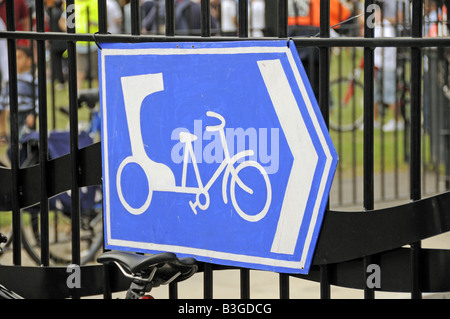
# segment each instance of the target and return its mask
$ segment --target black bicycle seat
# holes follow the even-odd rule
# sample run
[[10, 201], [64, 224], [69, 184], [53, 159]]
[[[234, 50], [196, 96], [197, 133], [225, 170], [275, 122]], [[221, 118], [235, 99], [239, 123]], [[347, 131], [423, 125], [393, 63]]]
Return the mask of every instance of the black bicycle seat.
[[142, 255], [120, 251], [109, 251], [104, 253], [97, 258], [97, 261], [104, 264], [117, 263], [123, 267], [128, 272], [132, 275], [148, 270], [149, 268], [156, 267], [156, 272], [153, 280], [156, 285], [163, 284], [178, 274], [178, 275], [172, 282], [178, 282], [188, 278], [195, 274], [198, 268], [196, 260], [193, 258], [188, 257], [184, 258], [179, 258], [173, 253], [168, 252], [151, 255]]

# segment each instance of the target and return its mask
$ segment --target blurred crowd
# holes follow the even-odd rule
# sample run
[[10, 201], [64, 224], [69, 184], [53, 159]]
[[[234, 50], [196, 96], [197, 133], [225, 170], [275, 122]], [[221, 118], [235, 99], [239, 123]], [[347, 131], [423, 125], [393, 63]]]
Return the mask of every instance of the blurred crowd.
[[[62, 0], [45, 0], [45, 23], [46, 31], [57, 32], [65, 32], [69, 21], [75, 21], [76, 33], [94, 33], [98, 31], [98, 0], [75, 0], [75, 11], [66, 12], [66, 3]], [[27, 121], [32, 103], [36, 104], [33, 76], [33, 51], [29, 40], [19, 39], [17, 43], [17, 68], [20, 91], [19, 96], [19, 110], [24, 112], [21, 125], [34, 127], [34, 121]], [[375, 1], [378, 9], [376, 36], [405, 36], [409, 33], [411, 0]], [[290, 37], [305, 36], [318, 36], [320, 21], [320, 0], [288, 0], [288, 33]], [[364, 1], [350, 0], [330, 0], [330, 31], [332, 36], [362, 36], [358, 32], [361, 28], [360, 18], [363, 14]], [[239, 0], [210, 0], [211, 35], [238, 36]], [[201, 23], [201, 0], [175, 0], [175, 35], [200, 35]], [[141, 34], [165, 35], [165, 0], [132, 0], [139, 1], [140, 15], [139, 25]], [[85, 87], [87, 79], [90, 87], [97, 78], [97, 47], [95, 43], [77, 42], [77, 78], [79, 88]], [[441, 0], [424, 0], [424, 36], [448, 36], [447, 20], [447, 9]], [[112, 34], [131, 34], [131, 0], [107, 0], [107, 31]], [[64, 87], [67, 78], [66, 55], [66, 41], [47, 41], [48, 58], [53, 83], [58, 87]], [[6, 39], [0, 39], [0, 144], [6, 139], [5, 121], [8, 115], [8, 60]], [[275, 36], [266, 32], [266, 0], [248, 0], [248, 23], [249, 37]], [[15, 31], [35, 30], [35, 0], [14, 0], [15, 8]], [[300, 52], [305, 69], [317, 73], [319, 55], [313, 49]], [[0, 30], [6, 30], [6, 0], [0, 0]], [[377, 68], [389, 68], [395, 71], [395, 66], [385, 64], [391, 59], [376, 55]], [[311, 76], [313, 89], [317, 91], [318, 79]], [[19, 70], [22, 59], [27, 67]], [[395, 54], [388, 50], [384, 50], [384, 54]], [[37, 114], [37, 106], [32, 113]]]

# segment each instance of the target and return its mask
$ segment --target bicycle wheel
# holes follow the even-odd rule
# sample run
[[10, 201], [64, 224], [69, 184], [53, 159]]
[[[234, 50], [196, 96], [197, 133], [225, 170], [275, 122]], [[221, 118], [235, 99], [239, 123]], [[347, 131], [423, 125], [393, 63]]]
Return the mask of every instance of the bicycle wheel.
[[330, 98], [329, 127], [333, 130], [340, 132], [346, 132], [355, 130], [360, 128], [363, 123], [364, 107], [364, 89], [362, 83], [346, 78], [341, 78], [330, 82]]
[[[54, 211], [49, 214], [49, 241], [50, 259], [53, 264], [68, 264], [72, 263], [72, 228], [70, 215], [60, 211]], [[101, 209], [97, 210], [92, 209], [81, 213], [80, 228], [80, 249], [81, 265], [94, 261], [98, 253], [100, 253], [103, 246], [102, 217]], [[23, 235], [22, 239], [23, 245], [28, 254], [37, 264], [41, 264], [40, 213], [29, 213], [30, 217], [29, 226], [22, 229]]]
[[[267, 173], [261, 165], [254, 161], [246, 161], [236, 166], [236, 174], [232, 175], [230, 185], [230, 195], [233, 206], [240, 217], [250, 222], [257, 222], [264, 218], [267, 213], [270, 206], [272, 195], [272, 191], [270, 181]], [[244, 180], [249, 181], [249, 177], [251, 174], [251, 185], [247, 182], [243, 184], [252, 190], [250, 193], [244, 190], [244, 188], [240, 185]], [[243, 207], [248, 212], [244, 213]], [[261, 178], [265, 181], [262, 183]]]

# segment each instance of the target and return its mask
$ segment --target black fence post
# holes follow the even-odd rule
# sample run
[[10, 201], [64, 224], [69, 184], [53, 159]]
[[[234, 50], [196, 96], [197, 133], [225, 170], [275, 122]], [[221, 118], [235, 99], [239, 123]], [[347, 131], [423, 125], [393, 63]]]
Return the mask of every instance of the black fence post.
[[[48, 185], [47, 181], [48, 175], [47, 165], [48, 157], [48, 133], [47, 106], [46, 63], [45, 40], [37, 40], [38, 76], [39, 121], [39, 151], [41, 199], [40, 200], [40, 213], [41, 221], [40, 225], [41, 243], [41, 264], [45, 266], [49, 266], [50, 255], [49, 246], [49, 218]], [[36, 0], [36, 30], [39, 32], [45, 32], [44, 9], [44, 5], [42, 1]]]
[[[374, 48], [366, 46], [364, 49], [364, 139], [363, 151], [364, 163], [364, 192], [363, 197], [365, 210], [369, 211], [374, 209]], [[364, 9], [364, 38], [374, 38], [374, 25], [367, 23], [373, 20], [373, 15], [377, 9], [374, 5], [374, 0], [365, 0]], [[364, 287], [364, 297], [367, 299], [374, 299], [374, 290], [366, 286]], [[363, 270], [365, 278], [367, 278], [367, 274], [366, 270], [368, 265], [371, 264], [371, 256], [365, 256], [363, 264]]]
[[[329, 93], [330, 79], [330, 47], [326, 46], [319, 47], [319, 106], [320, 108], [327, 127], [329, 126], [329, 105], [330, 97]], [[330, 38], [330, 0], [320, 1], [320, 38]], [[320, 272], [320, 294], [322, 299], [330, 299], [330, 287], [328, 275], [328, 265], [322, 265]], [[329, 209], [329, 205], [327, 203], [327, 209]]]
[[[70, 142], [70, 157], [71, 179], [71, 212], [72, 234], [72, 263], [76, 265], [81, 265], [80, 246], [80, 204], [79, 200], [78, 173], [79, 165], [78, 146], [78, 123], [77, 82], [76, 41], [67, 41], [69, 68], [69, 111], [70, 117], [69, 122], [70, 130], [69, 134]], [[68, 0], [66, 4], [67, 6], [67, 33], [71, 34], [75, 34], [76, 30], [75, 26], [77, 22], [75, 18], [75, 7], [74, 0]]]
[[[17, 70], [16, 49], [16, 40], [8, 38], [7, 42], [8, 48], [9, 78], [10, 124], [11, 169], [12, 171], [12, 214], [13, 234], [21, 234], [21, 222], [20, 199], [20, 191], [19, 176], [20, 172], [19, 145], [18, 108]], [[15, 14], [14, 1], [8, 0], [6, 3], [6, 14], [7, 18], [6, 25], [8, 31], [15, 31]], [[22, 261], [21, 254], [21, 236], [13, 236], [13, 261], [14, 265], [21, 265]]]
[[[410, 197], [412, 201], [421, 200], [421, 114], [422, 96], [421, 92], [422, 62], [422, 53], [420, 47], [411, 47], [411, 128], [410, 145], [411, 149], [410, 166]], [[411, 243], [411, 295], [413, 299], [421, 299], [420, 278], [420, 260], [421, 242]], [[412, 1], [412, 38], [422, 38], [422, 30], [423, 0]]]

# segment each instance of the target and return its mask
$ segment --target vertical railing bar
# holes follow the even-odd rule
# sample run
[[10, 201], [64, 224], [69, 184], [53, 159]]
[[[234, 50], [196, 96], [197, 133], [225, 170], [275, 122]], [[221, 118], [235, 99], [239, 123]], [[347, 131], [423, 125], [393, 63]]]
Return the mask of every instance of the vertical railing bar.
[[210, 4], [210, 0], [201, 0], [201, 36], [204, 37], [210, 37], [211, 35], [211, 21]]
[[[327, 126], [329, 126], [329, 91], [330, 69], [330, 59], [329, 55], [330, 49], [329, 47], [320, 47], [320, 55], [319, 72], [320, 76], [319, 85], [319, 105], [322, 112], [323, 117]], [[321, 1], [320, 6], [320, 38], [330, 38], [330, 5], [329, 0]]]
[[[394, 132], [393, 154], [394, 168], [394, 198], [398, 200], [398, 144], [398, 129], [395, 129]], [[395, 11], [395, 36], [399, 36], [398, 32], [399, 20], [399, 4], [396, 0]], [[395, 105], [394, 118], [397, 124], [400, 117], [398, 117], [399, 112], [398, 101], [398, 97], [396, 93], [395, 100]], [[398, 72], [395, 72], [395, 82], [397, 89], [399, 81]], [[399, 68], [399, 55], [397, 52], [396, 61], [397, 71]], [[400, 49], [397, 48], [398, 53]]]
[[[430, 151], [429, 150], [430, 156], [427, 161], [426, 155], [426, 151], [422, 152], [422, 164], [421, 162], [423, 172], [421, 177], [422, 179], [422, 189], [424, 193], [427, 193], [428, 189], [427, 177], [428, 175], [427, 169], [428, 161], [434, 157], [432, 157], [433, 149], [433, 145], [432, 141], [435, 139], [432, 136], [432, 126], [429, 127], [430, 132], [430, 137], [428, 141], [424, 136], [422, 143], [422, 147], [424, 151], [428, 146]], [[426, 75], [425, 83], [432, 83], [432, 72], [429, 68], [430, 68], [430, 63], [428, 58], [428, 73], [427, 71]], [[424, 90], [424, 96], [428, 96], [427, 98], [430, 102], [428, 102], [431, 106], [431, 95], [430, 93], [431, 89], [431, 85], [429, 89]], [[425, 48], [423, 51], [424, 56], [431, 56], [430, 48]], [[431, 117], [431, 113], [430, 116], [430, 123], [432, 123]], [[434, 109], [433, 112], [429, 112], [434, 114]]]
[[[10, 137], [11, 159], [12, 183], [12, 192], [11, 196], [12, 202], [12, 216], [13, 234], [16, 234], [13, 237], [13, 265], [21, 265], [22, 261], [21, 254], [21, 222], [20, 199], [20, 191], [19, 176], [20, 172], [19, 151], [18, 104], [17, 73], [16, 46], [15, 40], [8, 38], [7, 42], [8, 48], [9, 80], [9, 98], [10, 120]], [[15, 31], [15, 16], [14, 1], [10, 0], [6, 0], [6, 13], [7, 17], [6, 22], [8, 31]]]
[[139, 35], [140, 33], [140, 17], [140, 8], [139, 1], [131, 1], [130, 4], [131, 30], [131, 34], [134, 35]]
[[[411, 47], [411, 115], [410, 152], [410, 200], [415, 201], [421, 199], [421, 101], [422, 97], [421, 90], [421, 81], [422, 59], [421, 49], [418, 47]], [[420, 278], [420, 260], [421, 242], [411, 243], [411, 297], [414, 299], [421, 299]], [[412, 38], [422, 38], [422, 20], [423, 0], [416, 0], [412, 2]]]
[[[91, 58], [87, 58], [87, 67], [86, 78], [88, 81], [88, 89], [92, 88], [92, 63]], [[91, 22], [90, 15], [90, 6], [85, 6], [86, 12], [86, 33], [91, 33], [91, 25], [90, 20]], [[90, 43], [88, 43], [87, 48], [87, 56], [90, 57], [92, 51]], [[80, 89], [81, 89], [83, 85], [82, 83], [78, 83]]]
[[[278, 35], [281, 39], [287, 37], [288, 33], [288, 10], [287, 1], [283, 0], [278, 0]], [[279, 274], [279, 281], [280, 299], [289, 299], [289, 276], [285, 274]]]
[[[41, 242], [41, 264], [44, 266], [49, 266], [50, 255], [49, 248], [49, 208], [47, 183], [48, 137], [47, 100], [46, 75], [46, 55], [45, 40], [38, 40], [37, 43], [38, 77], [38, 89], [39, 111], [39, 154], [40, 176], [41, 195], [40, 200], [40, 212], [41, 222], [40, 226]], [[45, 32], [45, 18], [44, 5], [42, 1], [36, 0], [36, 30], [39, 32]]]
[[168, 289], [169, 295], [169, 299], [178, 299], [178, 287], [177, 283], [170, 283]]
[[[36, 91], [36, 72], [37, 68], [36, 63], [36, 59], [35, 52], [36, 54], [37, 50], [35, 47], [35, 43], [33, 40], [29, 40], [29, 48], [31, 52], [31, 75], [33, 87], [32, 93], [33, 107], [36, 108], [36, 98], [37, 100]], [[33, 18], [33, 8], [29, 7], [31, 8], [28, 8], [28, 18], [29, 22], [28, 22], [31, 27], [34, 23]]]
[[[355, 129], [351, 132], [352, 148], [352, 191], [353, 199], [352, 203], [355, 204], [357, 203], [357, 189], [359, 189], [357, 186], [357, 142], [356, 144], [357, 138], [357, 129]], [[357, 121], [356, 120], [356, 110], [357, 104], [356, 98], [355, 94], [352, 98], [352, 114], [353, 122]], [[357, 50], [354, 46], [352, 49], [352, 70], [355, 70], [357, 66], [356, 62], [357, 56]]]
[[287, 0], [278, 0], [278, 37], [281, 38], [286, 38], [288, 35], [288, 7]]
[[280, 295], [280, 299], [289, 299], [290, 295], [290, 276], [289, 274], [281, 273], [279, 275], [279, 285]]
[[[448, 191], [450, 190], [450, 132], [449, 134], [450, 128], [450, 124], [449, 120], [450, 114], [449, 106], [450, 108], [450, 103], [448, 99], [444, 99], [444, 103], [445, 111], [444, 117], [446, 120], [446, 130], [447, 130], [445, 146], [446, 148], [445, 173], [445, 190]], [[445, 70], [444, 75], [446, 85], [448, 86], [449, 70], [448, 71], [449, 65], [447, 58], [445, 58], [444, 65], [445, 65], [444, 70]], [[448, 50], [446, 50], [446, 54], [448, 54]]]
[[[330, 66], [330, 47], [319, 47], [319, 106], [326, 125], [329, 128], [329, 104]], [[330, 0], [320, 1], [320, 38], [330, 38]], [[321, 298], [329, 298], [329, 290], [330, 284], [327, 276], [321, 276], [320, 281]], [[321, 267], [321, 273], [326, 271], [326, 265]], [[327, 211], [329, 208], [329, 200], [327, 203]]]
[[[342, 124], [342, 81], [338, 80], [337, 85], [337, 101], [335, 98], [333, 108], [334, 106], [334, 112], [337, 112], [337, 121], [339, 128]], [[336, 174], [337, 178], [336, 184], [338, 188], [338, 204], [341, 205], [343, 204], [343, 170], [342, 165], [338, 165]], [[339, 129], [337, 132], [337, 146], [336, 146], [340, 159], [343, 159], [344, 154], [342, 150], [343, 148], [343, 134]], [[337, 70], [338, 75], [337, 79], [342, 79], [342, 48], [337, 58], [338, 72]]]
[[166, 18], [165, 35], [168, 36], [174, 36], [175, 34], [175, 17], [174, 0], [166, 0], [165, 3], [165, 12]]
[[238, 19], [239, 37], [247, 38], [248, 36], [248, 1], [246, 0], [239, 0], [238, 15]]
[[[80, 252], [80, 209], [79, 200], [78, 177], [79, 158], [78, 157], [78, 116], [77, 93], [77, 76], [76, 53], [76, 43], [73, 41], [67, 41], [67, 47], [69, 68], [69, 112], [70, 116], [69, 123], [70, 152], [71, 186], [71, 213], [72, 249], [72, 263], [78, 265], [81, 263]], [[67, 32], [72, 34], [76, 32], [75, 29], [76, 21], [74, 15], [70, 21], [74, 23], [67, 24]], [[74, 0], [67, 0], [67, 8], [73, 8], [73, 11], [67, 11], [68, 15], [72, 14], [75, 15]]]
[[[436, 165], [434, 166], [435, 170], [435, 192], [437, 193], [439, 191], [440, 179], [441, 181], [440, 174], [442, 150], [442, 136], [441, 132], [442, 128], [442, 118], [441, 116], [443, 108], [442, 107], [442, 102], [440, 98], [442, 96], [440, 93], [442, 89], [439, 82], [440, 63], [440, 59], [439, 52], [440, 48], [436, 48], [434, 52], [434, 59], [436, 60], [435, 64], [436, 68], [435, 76], [433, 80], [437, 85], [434, 85], [433, 89], [435, 90], [435, 97], [436, 101], [434, 107], [435, 112], [439, 115], [437, 116], [438, 122], [436, 123], [438, 130], [437, 138], [436, 143], [437, 147], [436, 148]], [[423, 189], [421, 185], [421, 190]]]
[[245, 268], [241, 268], [240, 271], [240, 295], [241, 299], [250, 299], [250, 270]]
[[[364, 208], [368, 211], [374, 209], [374, 49], [370, 47], [364, 47], [364, 111], [363, 162], [364, 178], [363, 193]], [[367, 23], [371, 17], [369, 16], [373, 13], [370, 9], [375, 2], [372, 0], [365, 0], [364, 9], [364, 38], [374, 38], [374, 28]], [[366, 286], [364, 287], [364, 297], [367, 299], [374, 299], [374, 291]], [[364, 268], [363, 270], [365, 277], [367, 274], [365, 270], [367, 265], [371, 263], [371, 257], [367, 255], [364, 259]]]
[[205, 263], [204, 266], [204, 299], [212, 299], [213, 297], [213, 272], [211, 264]]
[[108, 264], [104, 264], [103, 269], [103, 298], [106, 299], [112, 299], [112, 291], [111, 287], [112, 273], [112, 267], [114, 267], [114, 265]]
[[[364, 84], [365, 88], [364, 93], [364, 206], [366, 210], [372, 210], [374, 206], [374, 200], [373, 196], [374, 192], [374, 180], [373, 176], [374, 162], [374, 114], [374, 50], [370, 47], [364, 47]], [[367, 38], [374, 38], [374, 30], [365, 23], [364, 30], [364, 36]], [[367, 7], [373, 4], [373, 0], [365, 0], [365, 6], [366, 10], [365, 15], [365, 21], [368, 21], [370, 10], [367, 13]]]
[[[54, 58], [51, 54], [50, 58], [50, 62], [51, 82], [51, 100], [52, 124], [52, 130], [56, 130], [56, 98], [55, 93], [56, 95], [55, 84], [56, 78], [55, 73], [53, 59], [54, 61]], [[54, 25], [55, 21], [55, 17], [53, 13], [54, 8], [50, 6], [48, 9], [49, 13], [49, 25]], [[50, 43], [50, 46], [52, 46], [52, 43]]]
[[331, 297], [330, 272], [330, 265], [325, 264], [320, 266], [320, 298], [323, 299], [330, 299]]
[[108, 33], [107, 32], [107, 5], [106, 0], [98, 0], [98, 29], [99, 33], [104, 34]]
[[[244, 37], [244, 38], [248, 37], [248, 0], [239, 0], [238, 7], [238, 33], [239, 37]], [[250, 273], [248, 269], [241, 268], [240, 271], [240, 293], [242, 299], [250, 299]]]
[[[334, 112], [337, 112], [337, 120], [338, 126], [342, 126], [342, 81], [337, 81], [337, 101], [333, 100], [336, 105], [334, 105]], [[338, 200], [338, 204], [343, 205], [343, 170], [342, 165], [338, 165], [337, 170], [337, 174]], [[343, 158], [344, 155], [342, 150], [343, 148], [343, 133], [339, 130], [337, 133], [337, 150], [340, 158]], [[340, 48], [339, 56], [337, 57], [338, 71], [337, 70], [338, 75], [337, 79], [342, 79], [342, 53], [344, 49]]]
[[[106, 0], [98, 0], [98, 21], [99, 25], [98, 29], [101, 34], [107, 34], [107, 5]], [[112, 265], [103, 264], [103, 269], [104, 275], [103, 286], [103, 295], [104, 299], [112, 299], [111, 281], [112, 271]], [[103, 215], [102, 216], [102, 220], [103, 220], [102, 224], [104, 224]]]
[[[288, 9], [287, 0], [278, 0], [278, 15], [277, 13], [278, 21], [278, 38], [286, 38], [288, 35]], [[289, 299], [289, 276], [285, 274], [279, 273], [279, 283], [280, 299]]]
[[[397, 128], [394, 133], [394, 193], [395, 199], [399, 199], [399, 173], [400, 175], [399, 166], [399, 145], [400, 147], [399, 138], [399, 131]], [[402, 36], [401, 32], [399, 32], [399, 27], [402, 22], [405, 26], [405, 16], [403, 8], [401, 2], [396, 2], [395, 15], [395, 32], [398, 37]], [[395, 120], [398, 122], [401, 115], [401, 111], [399, 107], [400, 100], [396, 94]], [[403, 62], [403, 58], [399, 56], [401, 55], [397, 53], [396, 62], [397, 69], [402, 69], [403, 76], [405, 72]], [[401, 81], [397, 71], [395, 72], [396, 86]], [[403, 21], [400, 21], [400, 12], [402, 12], [403, 17]], [[402, 53], [403, 49], [397, 48], [397, 52], [400, 51]], [[403, 86], [402, 91], [406, 90], [404, 89], [404, 80], [402, 83]], [[406, 131], [406, 123], [404, 129]], [[407, 121], [403, 118], [404, 122]]]
[[[381, 75], [379, 79], [378, 92], [379, 95], [378, 108], [377, 112], [380, 113], [380, 138], [380, 199], [385, 201], [385, 133], [383, 129], [385, 122], [384, 99], [384, 89], [383, 85], [384, 81], [384, 72], [385, 66], [383, 61], [381, 68], [379, 71]], [[384, 37], [384, 30], [383, 9], [380, 9], [380, 24], [379, 28], [381, 29], [381, 36]], [[384, 52], [385, 48], [383, 47], [379, 48], [381, 51], [380, 55], [384, 58]]]
[[[449, 118], [450, 114], [449, 109], [449, 100], [445, 97], [443, 98], [444, 108], [444, 112], [443, 116], [445, 123], [445, 130], [446, 130], [444, 146], [446, 154], [445, 155], [445, 168], [444, 172], [445, 176], [445, 191], [448, 191], [450, 188], [450, 143], [449, 145], [450, 139], [450, 131], [449, 133], [450, 127]], [[449, 86], [448, 80], [449, 78], [449, 69], [448, 71], [449, 65], [447, 56], [448, 54], [448, 49], [443, 49], [443, 64], [444, 64], [443, 68], [444, 72], [443, 81], [443, 85]]]

